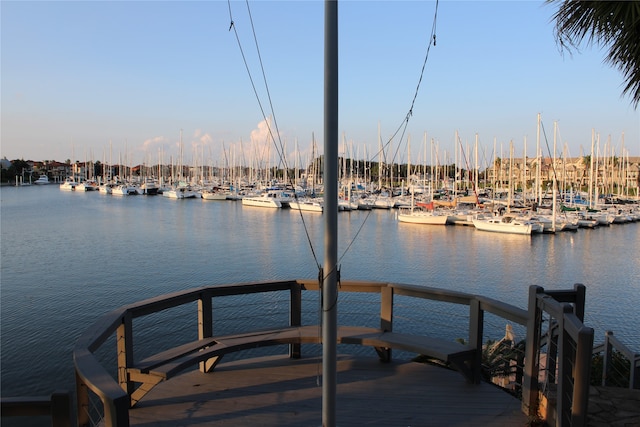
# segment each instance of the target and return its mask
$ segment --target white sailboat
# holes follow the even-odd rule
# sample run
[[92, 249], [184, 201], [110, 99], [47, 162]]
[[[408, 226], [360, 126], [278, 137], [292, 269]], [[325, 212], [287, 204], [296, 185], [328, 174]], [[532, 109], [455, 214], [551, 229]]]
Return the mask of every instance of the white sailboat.
[[[415, 200], [415, 195], [413, 191], [411, 193], [411, 206], [408, 208], [402, 208], [401, 207], [396, 219], [400, 222], [417, 224], [436, 225], [445, 225], [451, 222], [453, 218], [448, 214], [452, 211], [446, 210], [438, 210], [434, 209], [433, 194], [430, 194], [430, 201], [427, 207], [416, 207]], [[410, 155], [408, 158], [408, 162], [410, 165]], [[433, 189], [433, 184], [430, 188]]]
[[212, 189], [206, 189], [201, 192], [201, 198], [205, 200], [230, 200], [229, 195], [230, 196], [229, 192], [218, 188]]
[[479, 216], [473, 219], [474, 227], [478, 230], [483, 231], [503, 233], [531, 235], [533, 233], [541, 233], [543, 230], [543, 226], [537, 222], [521, 219], [511, 214], [504, 214], [506, 215], [486, 218]]
[[435, 225], [446, 225], [449, 221], [449, 215], [435, 211], [431, 211], [413, 207], [411, 208], [401, 208], [399, 213], [396, 215], [399, 222], [418, 224]]
[[102, 194], [112, 194], [112, 190], [115, 186], [116, 184], [109, 182], [108, 182], [99, 186], [99, 192]]
[[323, 212], [323, 204], [320, 200], [313, 198], [306, 198], [293, 198], [289, 201], [289, 205], [292, 210], [295, 210], [311, 212]]
[[88, 179], [76, 186], [76, 191], [98, 191], [99, 189], [99, 184], [93, 179]]
[[163, 196], [172, 199], [181, 199], [196, 198], [200, 198], [200, 194], [184, 183], [184, 182], [179, 185], [163, 191]]
[[118, 184], [113, 186], [111, 190], [111, 194], [113, 195], [117, 195], [124, 196], [133, 195], [137, 194], [136, 189], [136, 188], [126, 183], [122, 183], [124, 184]]
[[64, 181], [60, 186], [60, 190], [67, 191], [75, 191], [75, 187], [79, 184], [71, 177], [67, 177]]

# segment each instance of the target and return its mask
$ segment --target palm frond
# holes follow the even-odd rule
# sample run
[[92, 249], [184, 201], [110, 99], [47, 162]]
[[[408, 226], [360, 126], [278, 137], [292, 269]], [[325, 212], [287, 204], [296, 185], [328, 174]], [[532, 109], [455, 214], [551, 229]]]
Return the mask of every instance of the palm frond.
[[622, 95], [629, 95], [635, 109], [640, 102], [640, 1], [589, 1], [567, 0], [547, 0], [548, 4], [560, 4], [558, 9], [552, 18], [555, 22], [555, 36], [561, 52], [579, 51], [579, 47], [586, 39], [587, 45], [595, 45], [608, 51], [604, 62], [616, 68], [622, 73], [624, 81]]

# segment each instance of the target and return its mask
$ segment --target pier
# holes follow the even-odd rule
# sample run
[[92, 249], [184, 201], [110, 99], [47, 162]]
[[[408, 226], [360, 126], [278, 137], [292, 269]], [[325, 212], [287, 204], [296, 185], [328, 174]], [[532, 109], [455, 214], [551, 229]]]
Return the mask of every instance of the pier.
[[[545, 292], [543, 288], [531, 286], [527, 311], [490, 298], [424, 286], [357, 281], [341, 281], [340, 292], [364, 297], [358, 305], [369, 309], [377, 305], [372, 317], [378, 321], [338, 326], [338, 344], [356, 344], [365, 353], [354, 355], [340, 353], [337, 397], [341, 403], [340, 414], [345, 425], [453, 425], [457, 419], [466, 425], [516, 425], [539, 417], [556, 425], [586, 425], [589, 387], [588, 382], [594, 330], [581, 324], [584, 313], [584, 286], [578, 284], [571, 290]], [[203, 425], [214, 420], [221, 425], [251, 423], [259, 418], [264, 425], [306, 425], [318, 423], [319, 404], [321, 367], [312, 347], [320, 344], [320, 326], [308, 323], [307, 291], [318, 291], [317, 280], [294, 280], [277, 282], [219, 285], [177, 292], [126, 306], [105, 315], [81, 336], [74, 352], [77, 383], [78, 425], [128, 426], [133, 425]], [[223, 299], [275, 293], [288, 301], [287, 317], [277, 327], [265, 324], [257, 330], [227, 331], [214, 319]], [[192, 318], [197, 326], [197, 339], [157, 350], [133, 348], [140, 335], [137, 319], [194, 306], [198, 307]], [[509, 350], [502, 359], [509, 372], [485, 374], [485, 353], [496, 346], [487, 337], [486, 315], [526, 327], [526, 354], [511, 342], [497, 340]], [[427, 313], [420, 303], [434, 303], [466, 309], [466, 320], [447, 324], [467, 323], [467, 336], [460, 340], [442, 338], [442, 331], [426, 322], [412, 328], [403, 321], [410, 312]], [[117, 368], [114, 372], [95, 355], [117, 346]], [[151, 335], [140, 340], [149, 346], [167, 341], [165, 337]], [[499, 376], [503, 387], [522, 397], [522, 401], [489, 383]], [[427, 355], [437, 366], [413, 361], [416, 355]], [[277, 351], [267, 356], [256, 353], [258, 346]], [[274, 302], [263, 305], [268, 311]], [[533, 363], [542, 357], [546, 363]], [[397, 420], [385, 422], [383, 416]]]

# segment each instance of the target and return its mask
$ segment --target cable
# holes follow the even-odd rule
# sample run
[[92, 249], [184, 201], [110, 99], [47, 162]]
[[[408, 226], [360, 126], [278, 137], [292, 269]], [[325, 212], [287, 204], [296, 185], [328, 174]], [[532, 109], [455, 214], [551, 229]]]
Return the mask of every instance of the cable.
[[[247, 7], [252, 29], [255, 44], [268, 97], [274, 123], [278, 137], [279, 145], [276, 142], [268, 119], [266, 115], [250, 70], [233, 18], [230, 0], [228, 0], [228, 4], [230, 21], [230, 25], [229, 30], [233, 29], [239, 49], [257, 101], [270, 136], [274, 144], [279, 157], [285, 168], [288, 170], [286, 159], [284, 155], [284, 150], [278, 128], [275, 114], [264, 67], [260, 52], [257, 38], [248, 2], [246, 1]], [[309, 243], [313, 258], [317, 266], [320, 267], [320, 264], [314, 250], [309, 233], [308, 228], [306, 224], [301, 209], [299, 212], [307, 239]], [[297, 195], [294, 190], [294, 196], [297, 201], [298, 199]]]
[[[257, 53], [268, 99], [270, 108], [274, 122], [276, 133], [280, 147], [276, 146], [279, 156], [284, 165], [284, 167], [288, 169], [286, 162], [286, 158], [284, 155], [284, 148], [281, 140], [271, 96], [263, 64], [256, 33], [248, 0], [245, 0], [250, 21]], [[271, 137], [275, 145], [275, 140], [271, 128], [265, 118], [266, 123]]]
[[[436, 1], [431, 33], [425, 56], [420, 74], [413, 98], [409, 109], [405, 117], [396, 130], [386, 143], [382, 146], [382, 152], [389, 145], [400, 131], [402, 128], [402, 137], [399, 139], [402, 140], [410, 118], [412, 117], [414, 107], [419, 91], [422, 82], [432, 43], [434, 47], [436, 44], [436, 39], [437, 17], [439, 1], [437, 0]], [[373, 158], [381, 154], [379, 151]], [[392, 160], [395, 160], [395, 154]], [[398, 150], [396, 150], [397, 155]]]
[[[431, 44], [436, 45], [437, 16], [439, 1], [436, 0], [435, 8], [431, 32], [429, 39], [429, 43], [427, 47], [424, 59], [412, 101], [409, 109], [403, 120], [390, 138], [369, 161], [384, 155], [386, 149], [398, 134], [402, 130], [400, 141], [403, 141], [409, 121], [413, 114], [413, 110], [417, 99], [429, 56]], [[340, 259], [345, 256], [349, 248], [352, 246], [364, 225], [370, 215], [370, 212], [365, 218], [363, 223]], [[399, 144], [391, 160], [391, 164], [393, 164], [397, 157], [401, 145]], [[378, 165], [382, 164], [379, 160]], [[380, 174], [380, 166], [378, 172]]]
[[[270, 122], [267, 118], [263, 105], [261, 101], [243, 49], [240, 40], [233, 17], [230, 0], [228, 0], [229, 15], [230, 21], [229, 31], [233, 29], [239, 49], [257, 101], [268, 130], [271, 139], [276, 147], [279, 157], [286, 170], [288, 170], [284, 149], [277, 123], [276, 117], [263, 63], [260, 52], [258, 40], [248, 1], [246, 3], [257, 53], [270, 107], [278, 142], [277, 144], [271, 128]], [[392, 136], [370, 160], [380, 157], [384, 154], [386, 160], [385, 150], [401, 131], [400, 141], [403, 141], [410, 118], [413, 116], [413, 112], [423, 79], [432, 43], [436, 46], [437, 11], [438, 13], [439, 0], [436, 0], [435, 8], [431, 32], [424, 59], [414, 94], [407, 113]], [[314, 260], [320, 270], [320, 264], [316, 256], [301, 208], [299, 212], [312, 253]], [[341, 260], [348, 252], [361, 232], [370, 215], [370, 211], [365, 217], [356, 234], [346, 248], [339, 260]], [[399, 143], [390, 163], [393, 163], [397, 157], [400, 147]], [[298, 199], [297, 195], [294, 190], [294, 196], [297, 201]], [[289, 184], [293, 184], [290, 179]], [[334, 265], [334, 269], [339, 268]]]

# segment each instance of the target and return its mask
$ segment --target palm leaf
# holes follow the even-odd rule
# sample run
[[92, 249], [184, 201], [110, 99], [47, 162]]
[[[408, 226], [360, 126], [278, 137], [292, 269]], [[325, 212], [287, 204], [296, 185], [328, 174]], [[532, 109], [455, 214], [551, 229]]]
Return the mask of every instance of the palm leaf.
[[622, 94], [631, 96], [632, 104], [636, 109], [640, 101], [640, 1], [588, 1], [566, 0], [547, 0], [548, 4], [560, 4], [558, 11], [554, 15], [556, 40], [562, 52], [579, 51], [579, 47], [586, 38], [587, 45], [595, 45], [608, 51], [604, 62], [618, 69], [623, 74], [624, 84]]

